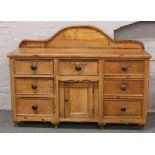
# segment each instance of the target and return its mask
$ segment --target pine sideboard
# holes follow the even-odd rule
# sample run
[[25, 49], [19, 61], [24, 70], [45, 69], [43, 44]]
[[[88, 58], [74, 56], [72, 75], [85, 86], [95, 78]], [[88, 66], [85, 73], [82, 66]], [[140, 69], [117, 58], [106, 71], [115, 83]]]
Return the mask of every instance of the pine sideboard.
[[149, 74], [149, 67], [150, 55], [146, 52], [142, 43], [137, 41], [115, 41], [98, 28], [91, 26], [71, 26], [63, 29], [47, 40], [22, 40], [18, 49], [8, 54], [10, 67], [12, 113], [13, 121], [16, 125], [23, 121], [32, 121], [51, 122], [55, 128], [62, 122], [96, 122], [99, 126], [103, 126], [109, 123], [113, 123], [136, 124], [143, 127], [146, 123], [147, 117]]

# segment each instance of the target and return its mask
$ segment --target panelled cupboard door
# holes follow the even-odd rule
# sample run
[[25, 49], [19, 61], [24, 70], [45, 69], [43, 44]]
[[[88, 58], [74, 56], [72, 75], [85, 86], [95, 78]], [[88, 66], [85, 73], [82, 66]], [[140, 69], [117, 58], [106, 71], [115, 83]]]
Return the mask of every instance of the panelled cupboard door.
[[94, 118], [95, 116], [95, 104], [97, 104], [97, 98], [95, 97], [94, 90], [94, 83], [92, 82], [64, 82], [63, 85], [63, 90], [61, 95], [59, 95], [64, 97], [64, 101], [62, 106], [64, 107], [64, 118], [73, 118], [71, 119], [78, 118], [84, 119], [89, 118]]

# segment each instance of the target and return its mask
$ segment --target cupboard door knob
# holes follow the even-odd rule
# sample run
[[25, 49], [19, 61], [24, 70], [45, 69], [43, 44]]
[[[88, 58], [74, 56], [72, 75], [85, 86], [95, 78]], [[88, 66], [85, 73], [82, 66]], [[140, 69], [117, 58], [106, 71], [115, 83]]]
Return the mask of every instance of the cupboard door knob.
[[123, 113], [124, 112], [126, 111], [126, 107], [125, 106], [121, 106], [120, 109]]
[[121, 90], [124, 91], [127, 89], [127, 86], [124, 84], [121, 85]]
[[36, 64], [32, 64], [31, 66], [31, 70], [37, 70], [37, 65]]
[[37, 89], [37, 87], [38, 87], [36, 83], [33, 83], [32, 85], [32, 89]]
[[128, 69], [128, 65], [121, 65], [122, 72], [123, 71], [127, 71]]
[[32, 104], [32, 110], [36, 111], [37, 109], [38, 111], [38, 105], [34, 104], [33, 106]]
[[68, 99], [63, 100], [66, 102], [68, 102]]
[[76, 64], [75, 68], [77, 71], [81, 71], [81, 69], [82, 69], [80, 64]]

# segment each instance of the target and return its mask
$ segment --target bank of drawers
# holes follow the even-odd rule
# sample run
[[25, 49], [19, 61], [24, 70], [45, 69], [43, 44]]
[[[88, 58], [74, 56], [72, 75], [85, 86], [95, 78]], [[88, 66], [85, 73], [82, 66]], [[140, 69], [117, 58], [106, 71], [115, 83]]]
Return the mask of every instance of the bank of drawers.
[[[144, 76], [144, 62], [135, 60], [105, 60], [103, 68], [104, 80], [103, 85], [104, 107], [103, 105], [104, 117], [121, 117], [131, 116], [138, 117], [142, 115], [143, 99], [142, 101], [143, 93], [143, 79], [137, 78], [137, 75]], [[36, 116], [47, 115], [55, 115], [54, 90], [54, 60], [29, 60], [15, 60], [14, 64], [15, 76], [15, 89], [16, 97], [17, 115], [32, 115]], [[58, 63], [58, 76], [99, 76], [99, 61], [94, 59], [85, 59], [81, 60], [75, 59], [60, 59]]]
[[[108, 118], [113, 117], [118, 117], [122, 118], [127, 116], [134, 117], [140, 117], [142, 114], [142, 108], [143, 104], [142, 100], [143, 94], [143, 79], [136, 78], [138, 74], [139, 75], [143, 76], [144, 72], [144, 62], [139, 60], [140, 61], [132, 60], [117, 60], [119, 61], [113, 60], [106, 60], [104, 66], [104, 86], [103, 90], [104, 94], [104, 107], [103, 105], [104, 111], [104, 116]], [[141, 98], [142, 99], [137, 99], [137, 98]]]
[[53, 60], [33, 60], [29, 59], [31, 60], [15, 60], [14, 64], [15, 76], [15, 83], [16, 103], [16, 107], [17, 115], [20, 116], [42, 116], [40, 117], [47, 116], [54, 116], [55, 112], [54, 93], [54, 64]]

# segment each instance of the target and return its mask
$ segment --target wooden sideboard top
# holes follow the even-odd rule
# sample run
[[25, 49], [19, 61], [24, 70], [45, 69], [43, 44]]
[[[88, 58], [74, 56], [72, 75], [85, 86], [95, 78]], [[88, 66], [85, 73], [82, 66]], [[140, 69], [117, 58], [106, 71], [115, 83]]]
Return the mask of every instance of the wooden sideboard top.
[[115, 57], [122, 58], [148, 58], [152, 57], [146, 52], [145, 53], [144, 47], [142, 43], [138, 41], [116, 41], [111, 38], [99, 29], [95, 27], [89, 26], [71, 26], [73, 27], [68, 27], [63, 29], [58, 32], [53, 36], [50, 38], [46, 40], [25, 40], [21, 41], [21, 42], [18, 49], [8, 54], [8, 57], [51, 57], [49, 56], [56, 57], [95, 57], [106, 57], [117, 58]]
[[48, 48], [44, 49], [40, 48], [20, 48], [16, 50], [8, 55], [8, 57], [45, 57], [62, 57], [74, 57], [78, 58], [83, 57], [97, 58], [101, 57], [116, 58], [150, 58], [150, 55], [146, 52], [142, 50], [120, 49], [64, 49]]

